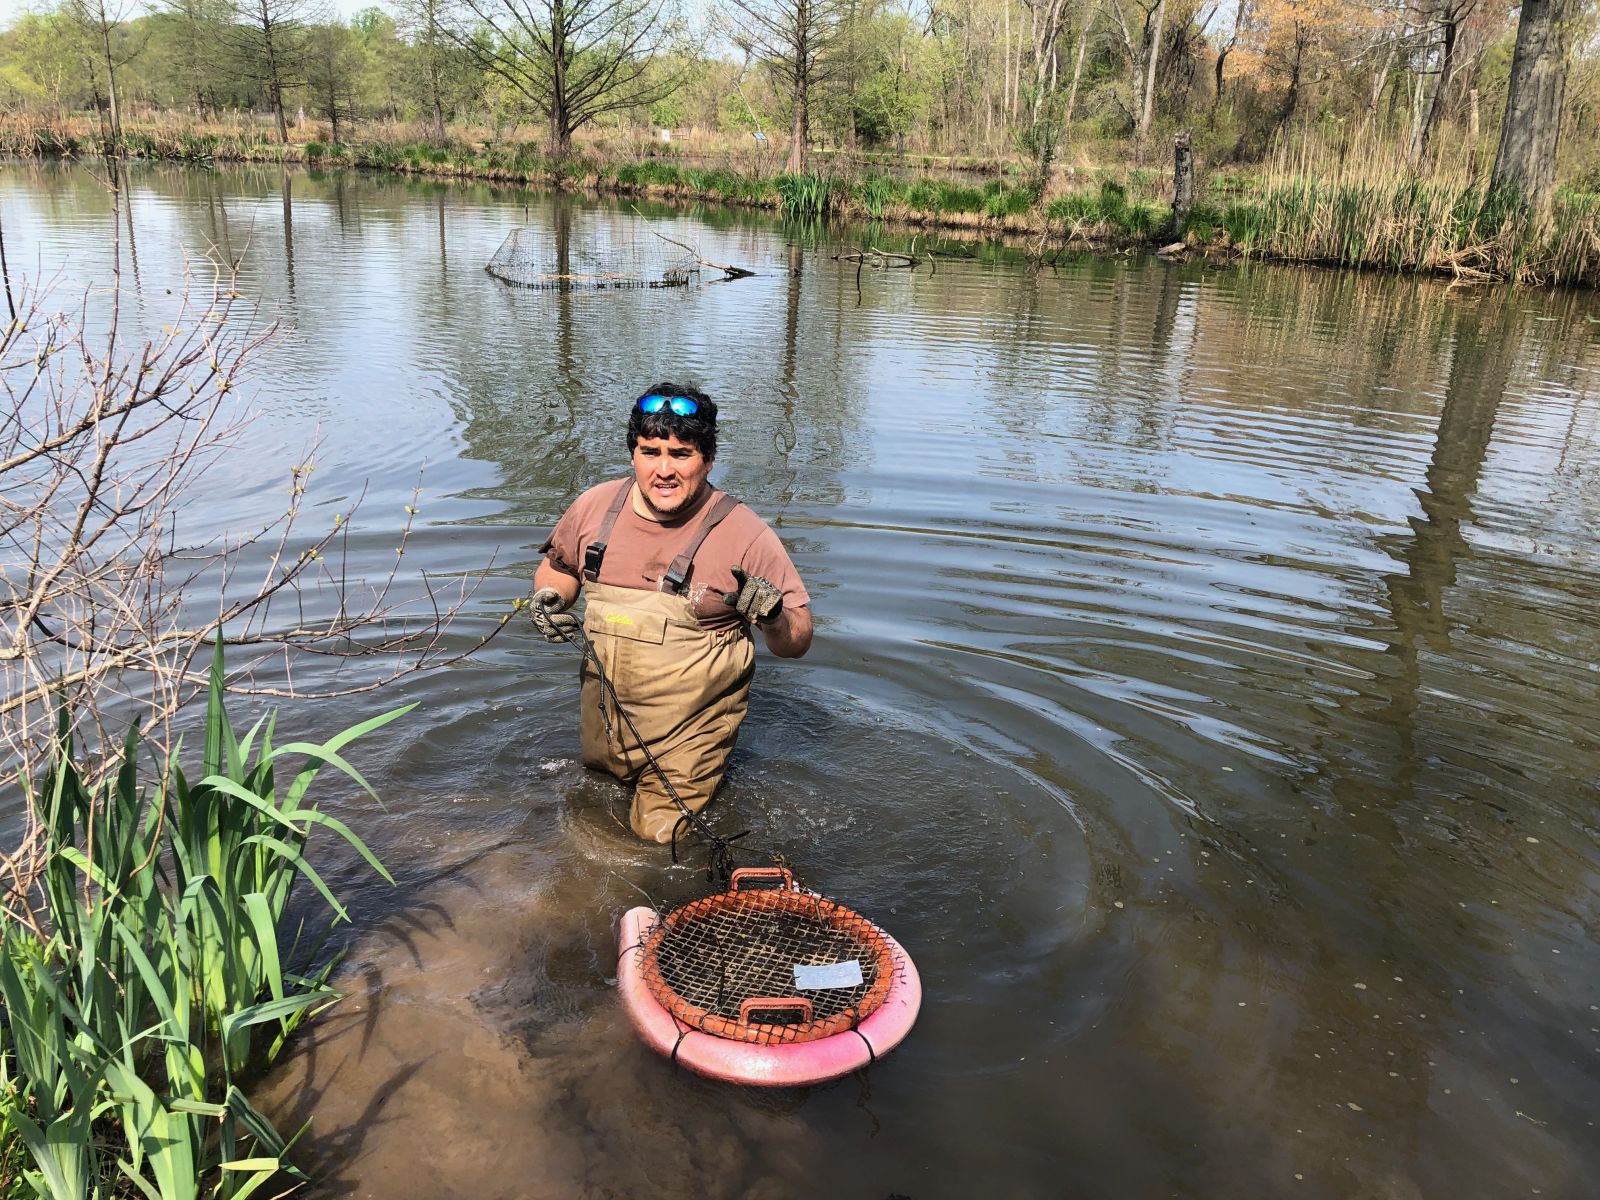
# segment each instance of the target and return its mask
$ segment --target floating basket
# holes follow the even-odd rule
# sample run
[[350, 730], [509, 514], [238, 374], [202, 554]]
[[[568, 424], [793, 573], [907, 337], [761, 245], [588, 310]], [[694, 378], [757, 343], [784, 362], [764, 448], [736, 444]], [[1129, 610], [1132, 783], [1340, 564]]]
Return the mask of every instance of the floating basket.
[[698, 900], [660, 917], [650, 909], [633, 909], [623, 918], [619, 985], [633, 1022], [655, 1048], [705, 1075], [746, 1083], [785, 1086], [822, 1082], [863, 1066], [898, 1043], [910, 1029], [920, 1005], [920, 982], [909, 958], [892, 938], [863, 916], [831, 900], [796, 888], [788, 870], [745, 869], [735, 872], [728, 891]]

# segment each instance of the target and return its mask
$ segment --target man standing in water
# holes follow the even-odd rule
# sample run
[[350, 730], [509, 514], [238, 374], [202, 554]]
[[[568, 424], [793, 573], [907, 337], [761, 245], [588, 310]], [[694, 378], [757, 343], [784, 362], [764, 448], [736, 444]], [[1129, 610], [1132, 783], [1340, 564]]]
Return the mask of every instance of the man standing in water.
[[777, 535], [753, 511], [708, 483], [716, 451], [716, 405], [700, 390], [662, 382], [634, 402], [626, 429], [633, 474], [589, 489], [564, 514], [541, 549], [545, 555], [534, 576], [533, 622], [548, 640], [561, 641], [578, 628], [580, 619], [569, 611], [582, 588], [588, 596], [581, 627], [639, 736], [619, 716], [587, 657], [582, 666], [581, 742], [584, 763], [636, 786], [629, 820], [635, 833], [648, 841], [668, 842], [683, 814], [645, 757], [640, 742], [654, 755], [686, 808], [697, 812], [712, 800], [745, 715], [754, 659], [751, 626], [759, 629], [771, 653], [797, 659], [811, 647], [813, 629], [807, 592]]

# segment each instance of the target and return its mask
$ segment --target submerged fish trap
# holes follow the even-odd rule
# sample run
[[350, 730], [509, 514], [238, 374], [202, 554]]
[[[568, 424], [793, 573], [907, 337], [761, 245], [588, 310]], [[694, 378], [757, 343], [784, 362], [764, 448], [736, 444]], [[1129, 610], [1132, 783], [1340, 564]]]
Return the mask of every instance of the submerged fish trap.
[[564, 291], [579, 290], [686, 287], [699, 272], [699, 260], [637, 223], [622, 221], [586, 229], [521, 227], [511, 230], [485, 267], [489, 274], [510, 285], [526, 288]]
[[661, 916], [650, 908], [634, 908], [623, 916], [620, 934], [619, 987], [630, 1018], [646, 1041], [661, 1053], [699, 1073], [724, 1080], [762, 1086], [799, 1086], [827, 1081], [868, 1064], [898, 1044], [910, 1030], [920, 1008], [921, 982], [908, 955], [888, 934], [861, 915], [825, 897], [797, 888], [789, 871], [777, 868], [735, 870], [728, 890], [690, 903]]

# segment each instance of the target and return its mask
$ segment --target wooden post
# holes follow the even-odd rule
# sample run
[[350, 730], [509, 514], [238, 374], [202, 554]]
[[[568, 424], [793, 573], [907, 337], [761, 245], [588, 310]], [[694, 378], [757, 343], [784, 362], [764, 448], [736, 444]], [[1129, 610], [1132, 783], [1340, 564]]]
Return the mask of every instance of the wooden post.
[[1172, 204], [1172, 235], [1180, 238], [1188, 212], [1192, 206], [1194, 193], [1193, 160], [1191, 145], [1191, 131], [1185, 128], [1176, 136], [1174, 144], [1174, 184]]

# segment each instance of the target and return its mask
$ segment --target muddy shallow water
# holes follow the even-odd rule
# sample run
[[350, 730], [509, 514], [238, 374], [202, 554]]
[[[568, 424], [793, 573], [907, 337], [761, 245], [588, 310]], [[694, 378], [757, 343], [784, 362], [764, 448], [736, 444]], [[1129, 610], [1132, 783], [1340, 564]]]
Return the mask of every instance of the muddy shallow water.
[[[630, 397], [661, 376], [698, 382], [725, 404], [717, 480], [775, 523], [815, 598], [817, 646], [796, 664], [761, 655], [752, 709], [715, 819], [785, 853], [805, 880], [880, 920], [918, 961], [927, 1003], [908, 1042], [864, 1076], [796, 1093], [737, 1090], [675, 1072], [635, 1038], [615, 998], [615, 919], [631, 904], [700, 895], [701, 873], [630, 839], [621, 790], [577, 767], [575, 662], [515, 626], [470, 663], [367, 697], [286, 709], [288, 730], [325, 734], [400, 702], [420, 709], [355, 749], [386, 804], [328, 797], [396, 872], [394, 889], [328, 851], [328, 869], [359, 913], [340, 978], [349, 998], [301, 1038], [259, 1095], [286, 1123], [315, 1115], [303, 1145], [321, 1195], [384, 1197], [884, 1197], [1585, 1196], [1600, 1172], [1600, 954], [1593, 941], [1600, 862], [1600, 447], [1600, 307], [1591, 296], [1446, 287], [1438, 282], [1085, 258], [1033, 273], [1007, 253], [942, 244], [936, 271], [858, 273], [830, 256], [845, 245], [904, 245], [891, 231], [791, 229], [750, 213], [646, 210], [665, 232], [760, 273], [736, 283], [598, 294], [508, 290], [481, 269], [513, 224], [618, 245], [637, 235], [627, 210], [515, 191], [338, 174], [136, 167], [123, 239], [133, 322], [160, 324], [191, 252], [242, 257], [245, 287], [287, 331], [253, 381], [258, 417], [196, 508], [195, 521], [239, 527], [275, 503], [311, 434], [321, 432], [313, 497], [335, 512], [365, 486], [351, 545], [356, 566], [382, 571], [422, 467], [421, 522], [406, 562], [446, 579], [491, 567], [459, 636], [489, 628], [525, 588], [543, 532], [575, 491], [625, 468], [620, 422]], [[43, 269], [65, 290], [108, 278], [109, 206], [82, 168], [0, 165], [0, 212], [13, 271]]]

